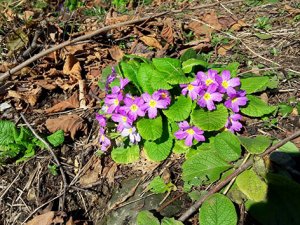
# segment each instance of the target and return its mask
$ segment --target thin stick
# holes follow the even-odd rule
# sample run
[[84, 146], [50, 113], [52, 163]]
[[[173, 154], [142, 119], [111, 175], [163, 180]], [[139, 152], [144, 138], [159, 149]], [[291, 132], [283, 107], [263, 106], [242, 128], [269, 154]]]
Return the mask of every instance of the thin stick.
[[39, 136], [29, 123], [25, 117], [23, 113], [22, 113], [20, 114], [23, 120], [28, 127], [35, 136], [38, 139], [44, 144], [51, 154], [53, 158], [60, 170], [64, 185], [63, 186], [63, 195], [62, 202], [60, 207], [63, 212], [64, 207], [66, 191], [68, 186], [64, 170], [50, 145], [42, 138]]
[[[101, 28], [89, 34], [84, 35], [76, 38], [75, 39], [66, 41], [53, 47], [43, 51], [33, 56], [27, 60], [13, 68], [4, 73], [0, 73], [0, 82], [4, 81], [6, 79], [11, 75], [15, 73], [30, 64], [42, 57], [43, 57], [53, 52], [72, 44], [89, 39], [97, 35], [110, 31], [110, 30], [124, 26], [130, 25], [143, 22], [153, 18], [159, 17], [165, 15], [169, 13], [179, 13], [188, 10], [193, 10], [207, 8], [218, 5], [221, 3], [219, 2], [218, 2], [210, 4], [202, 5], [192, 8], [188, 8], [160, 13], [138, 19], [128, 21], [111, 25]], [[238, 2], [243, 2], [243, 0], [234, 0], [226, 2], [222, 2], [223, 6], [225, 4], [237, 3]]]
[[[242, 165], [225, 179], [225, 180], [219, 182], [205, 195], [201, 198], [193, 205], [186, 211], [183, 213], [179, 219], [179, 221], [184, 221], [191, 216], [194, 212], [198, 210], [198, 209], [207, 198], [220, 190], [226, 185], [233, 179], [250, 167], [253, 163], [253, 159], [249, 159], [244, 165]], [[272, 146], [259, 156], [264, 157], [270, 154], [274, 151], [288, 142], [300, 136], [300, 130], [296, 131], [296, 132]]]

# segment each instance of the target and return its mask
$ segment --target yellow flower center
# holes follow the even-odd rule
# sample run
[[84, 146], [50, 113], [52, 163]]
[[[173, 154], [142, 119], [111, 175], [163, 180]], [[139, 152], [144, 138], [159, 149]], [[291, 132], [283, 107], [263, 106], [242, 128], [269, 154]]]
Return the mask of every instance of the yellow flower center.
[[193, 85], [189, 84], [187, 87], [188, 90], [191, 91], [195, 88], [194, 87]]
[[127, 117], [123, 116], [122, 115], [122, 120], [123, 122], [127, 122]]
[[132, 128], [130, 128], [129, 131], [129, 133], [132, 133]]
[[133, 112], [136, 112], [137, 111], [139, 107], [135, 104], [133, 104], [130, 106], [130, 110]]
[[119, 105], [119, 100], [117, 99], [114, 100], [114, 105], [117, 106]]
[[168, 97], [169, 96], [165, 93], [161, 93], [161, 97], [164, 99]]
[[206, 85], [207, 86], [208, 86], [213, 83], [213, 80], [212, 79], [208, 79], [205, 81]]
[[154, 100], [150, 100], [149, 105], [150, 107], [154, 108], [157, 104], [158, 103]]
[[228, 82], [227, 81], [223, 81], [222, 84], [222, 85], [226, 90], [228, 87]]
[[235, 99], [232, 99], [232, 103], [236, 102], [237, 100], [237, 98], [233, 98]]
[[105, 136], [103, 135], [101, 135], [100, 140], [103, 141], [105, 140]]
[[204, 96], [204, 98], [206, 101], [211, 99], [211, 95], [209, 93], [205, 93]]
[[185, 131], [187, 132], [187, 133], [191, 135], [193, 135], [195, 133], [193, 129], [189, 129]]

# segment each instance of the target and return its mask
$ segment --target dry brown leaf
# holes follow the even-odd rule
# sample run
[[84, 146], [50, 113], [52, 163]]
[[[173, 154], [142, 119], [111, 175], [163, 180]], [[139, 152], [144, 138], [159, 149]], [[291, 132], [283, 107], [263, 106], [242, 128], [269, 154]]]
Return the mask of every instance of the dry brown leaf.
[[237, 23], [236, 23], [231, 26], [230, 31], [238, 31], [242, 29], [243, 27], [247, 27], [248, 25], [242, 20], [238, 20]]
[[75, 223], [72, 217], [72, 215], [67, 222], [66, 225], [75, 225]]
[[24, 11], [24, 19], [27, 20], [29, 20], [32, 16], [33, 18], [34, 12], [32, 11], [26, 11], [28, 10]]
[[49, 113], [59, 112], [62, 111], [66, 109], [74, 109], [79, 107], [79, 97], [77, 92], [75, 92], [71, 97], [55, 105], [50, 108], [49, 108], [44, 111], [48, 114]]
[[17, 92], [13, 90], [9, 90], [8, 93], [8, 97], [17, 98], [18, 99], [22, 99], [22, 95]]
[[70, 133], [71, 138], [74, 139], [77, 132], [78, 131], [83, 131], [86, 135], [87, 131], [87, 126], [82, 118], [75, 114], [73, 115], [64, 115], [54, 119], [47, 119], [45, 124], [48, 130], [52, 133], [53, 133], [58, 130], [62, 130], [66, 133]]
[[235, 42], [233, 41], [227, 44], [221, 45], [217, 50], [218, 55], [224, 56], [228, 53], [226, 52], [230, 50], [235, 46]]
[[115, 162], [109, 169], [106, 175], [107, 181], [109, 185], [112, 185], [114, 183], [115, 173], [117, 170], [117, 165]]
[[119, 46], [116, 45], [114, 46], [108, 50], [110, 54], [113, 59], [119, 62], [123, 57], [124, 55], [124, 53]]
[[76, 58], [74, 55], [67, 55], [64, 66], [63, 67], [63, 73], [69, 75], [70, 75], [78, 79], [81, 79], [81, 68], [80, 63]]
[[267, 92], [266, 94], [265, 92], [261, 94], [260, 97], [262, 101], [268, 104], [269, 98], [267, 94]]
[[78, 53], [83, 51], [86, 44], [85, 43], [81, 43], [81, 44], [72, 45], [64, 47], [64, 48], [66, 52], [66, 54], [69, 54], [74, 55]]
[[35, 84], [47, 90], [54, 90], [57, 86], [53, 81], [43, 80], [35, 80]]
[[161, 50], [162, 48], [162, 47], [158, 40], [155, 38], [148, 36], [142, 36], [141, 38], [140, 36], [140, 40], [144, 42], [147, 46], [152, 47], [154, 47]]
[[222, 28], [227, 30], [229, 28], [233, 25], [236, 24], [236, 20], [230, 16], [222, 16], [218, 18], [218, 22], [221, 24]]
[[54, 215], [54, 211], [51, 211], [47, 212], [41, 215], [39, 215], [35, 217], [31, 220], [26, 223], [26, 225], [51, 225], [53, 223]]
[[284, 9], [290, 13], [291, 14], [296, 14], [300, 13], [300, 9], [294, 8], [288, 5], [286, 5], [285, 4]]
[[173, 44], [174, 40], [174, 33], [172, 27], [172, 20], [171, 18], [167, 18], [164, 23], [163, 30], [162, 28], [161, 34], [162, 38], [163, 38], [168, 42], [166, 43]]
[[36, 104], [39, 97], [41, 93], [41, 87], [38, 87], [29, 91], [23, 92], [20, 93], [13, 90], [9, 90], [8, 93], [8, 97], [10, 97], [14, 98], [21, 99], [28, 103], [32, 106], [34, 106]]
[[83, 186], [85, 186], [94, 183], [98, 181], [102, 171], [102, 167], [100, 158], [96, 157], [95, 157], [90, 167], [89, 168], [81, 178], [80, 177], [79, 183]]
[[197, 35], [204, 35], [207, 37], [211, 37], [211, 33], [212, 33], [214, 29], [219, 31], [220, 30], [222, 29], [222, 25], [219, 23], [218, 18], [214, 10], [210, 12], [205, 14], [200, 20], [209, 25], [209, 26], [206, 25], [200, 22], [194, 21], [193, 21], [189, 24], [189, 28]]

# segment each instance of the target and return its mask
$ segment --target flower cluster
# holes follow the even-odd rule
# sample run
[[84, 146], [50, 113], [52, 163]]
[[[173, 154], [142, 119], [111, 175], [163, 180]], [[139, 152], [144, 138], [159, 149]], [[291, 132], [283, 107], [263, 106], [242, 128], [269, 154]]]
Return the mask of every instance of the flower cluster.
[[106, 84], [106, 95], [104, 99], [104, 104], [102, 108], [103, 114], [96, 114], [96, 119], [98, 120], [100, 127], [100, 138], [101, 150], [104, 151], [108, 149], [111, 144], [111, 142], [105, 134], [106, 121], [109, 118], [116, 123], [116, 131], [123, 137], [128, 137], [131, 143], [135, 144], [141, 141], [141, 138], [135, 126], [135, 122], [140, 118], [148, 116], [151, 120], [152, 119], [158, 116], [158, 109], [166, 109], [169, 105], [171, 101], [170, 96], [168, 91], [164, 90], [160, 90], [156, 91], [151, 95], [148, 93], [144, 93], [140, 96], [134, 96], [129, 93], [126, 93], [125, 88], [128, 85], [129, 81], [126, 77], [125, 79], [121, 78], [119, 80], [120, 85], [111, 87], [111, 83], [117, 79], [117, 76], [114, 69], [112, 73], [108, 78]]
[[[226, 70], [219, 75], [216, 70], [208, 70], [207, 74], [201, 71], [196, 74], [196, 78], [189, 84], [185, 84], [179, 85], [182, 89], [181, 93], [184, 95], [188, 95], [193, 101], [196, 101], [200, 108], [207, 108], [207, 110], [211, 111], [216, 109], [216, 103], [223, 103], [226, 107], [232, 111], [232, 112], [227, 121], [224, 129], [231, 131], [231, 132], [240, 131], [243, 125], [239, 122], [242, 118], [240, 114], [236, 114], [240, 111], [240, 106], [244, 106], [247, 104], [247, 100], [245, 91], [239, 90], [240, 84], [240, 78], [231, 78], [230, 72]], [[180, 140], [185, 139], [185, 145], [191, 146], [194, 138], [198, 141], [204, 141], [203, 131], [198, 128], [194, 126], [190, 126], [187, 121], [182, 121], [184, 122], [179, 123], [179, 130], [175, 133], [175, 137]]]

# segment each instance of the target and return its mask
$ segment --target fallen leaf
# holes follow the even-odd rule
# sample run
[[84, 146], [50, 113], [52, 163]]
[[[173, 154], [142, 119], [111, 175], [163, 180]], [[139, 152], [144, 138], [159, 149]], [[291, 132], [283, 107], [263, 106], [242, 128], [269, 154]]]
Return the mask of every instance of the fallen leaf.
[[33, 219], [26, 223], [26, 225], [51, 225], [53, 223], [54, 215], [54, 211], [50, 211], [48, 212], [47, 212], [41, 215], [35, 216]]
[[72, 217], [72, 215], [67, 222], [66, 225], [75, 225], [75, 223]]
[[235, 45], [235, 41], [233, 41], [227, 44], [224, 44], [219, 47], [218, 47], [217, 51], [218, 55], [225, 56], [229, 50], [231, 50]]
[[44, 111], [48, 114], [51, 113], [58, 112], [62, 111], [66, 109], [74, 109], [79, 107], [79, 97], [77, 92], [75, 92], [71, 97], [66, 100], [62, 101], [55, 105], [50, 108], [49, 108]]
[[32, 90], [20, 93], [13, 90], [9, 90], [8, 93], [8, 97], [17, 98], [17, 99], [21, 99], [28, 103], [32, 106], [34, 106], [36, 104], [39, 97], [41, 93], [41, 87], [36, 87], [38, 88], [32, 89]]
[[299, 14], [300, 13], [300, 9], [294, 8], [288, 5], [286, 5], [285, 4], [284, 9], [290, 13], [291, 14]]
[[116, 45], [114, 46], [108, 50], [110, 54], [113, 59], [119, 62], [123, 57], [124, 55], [124, 53], [119, 46]]
[[85, 173], [80, 179], [79, 182], [82, 186], [86, 186], [93, 183], [97, 182], [99, 179], [100, 174], [101, 176], [102, 168], [101, 161], [99, 157], [95, 157], [91, 165], [87, 171]]
[[260, 97], [262, 101], [268, 104], [269, 98], [267, 94], [267, 92], [266, 94], [265, 92], [261, 94]]
[[237, 23], [233, 24], [230, 29], [230, 31], [240, 31], [243, 27], [247, 27], [248, 25], [242, 20], [238, 20]]
[[13, 90], [9, 90], [8, 93], [8, 97], [17, 98], [18, 99], [22, 99], [22, 95], [17, 92]]
[[162, 38], [163, 38], [168, 42], [166, 43], [173, 44], [174, 40], [174, 33], [172, 27], [172, 20], [171, 18], [167, 18], [164, 23], [163, 30], [162, 28], [161, 34]]
[[109, 169], [106, 175], [107, 181], [109, 185], [112, 185], [113, 184], [115, 179], [114, 180], [115, 176], [115, 172], [117, 171], [117, 165], [115, 162]]
[[25, 12], [24, 10], [24, 19], [27, 20], [31, 19], [34, 15], [34, 13], [35, 12], [26, 10]]
[[75, 56], [70, 54], [71, 55], [67, 55], [66, 58], [65, 63], [63, 67], [63, 73], [69, 75], [70, 75], [78, 79], [81, 79], [81, 68], [80, 63]]
[[144, 42], [147, 46], [152, 47], [154, 47], [161, 50], [162, 48], [162, 47], [158, 40], [152, 37], [148, 36], [143, 36], [139, 38], [141, 39], [140, 40]]
[[24, 47], [28, 44], [29, 40], [29, 39], [26, 33], [20, 28], [19, 28], [13, 33], [8, 35], [7, 40], [7, 46], [10, 51], [16, 51]]
[[84, 48], [86, 44], [84, 43], [80, 43], [82, 44], [71, 45], [64, 47], [64, 49], [66, 53], [67, 54], [74, 55], [84, 51]]
[[57, 88], [57, 86], [53, 81], [43, 80], [35, 80], [35, 84], [47, 90], [55, 90], [53, 89]]
[[236, 20], [230, 16], [222, 16], [218, 18], [218, 22], [221, 24], [222, 28], [227, 30], [227, 29], [231, 27], [235, 24], [236, 24]]
[[62, 130], [66, 133], [70, 133], [71, 138], [73, 139], [75, 138], [75, 134], [79, 131], [83, 131], [86, 135], [87, 133], [87, 126], [82, 118], [75, 114], [73, 115], [64, 115], [54, 119], [47, 119], [45, 124], [47, 129], [52, 133], [53, 133], [58, 130]]

